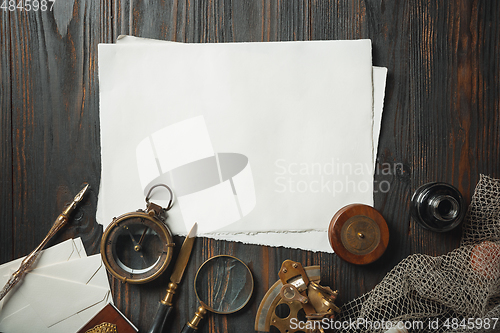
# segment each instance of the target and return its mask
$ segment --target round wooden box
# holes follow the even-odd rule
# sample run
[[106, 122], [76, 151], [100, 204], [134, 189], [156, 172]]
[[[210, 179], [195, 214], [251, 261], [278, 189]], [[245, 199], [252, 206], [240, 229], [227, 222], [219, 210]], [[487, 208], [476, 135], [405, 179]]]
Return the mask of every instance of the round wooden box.
[[344, 207], [337, 212], [333, 217], [330, 223], [328, 233], [329, 241], [334, 251], [339, 257], [348, 262], [359, 265], [363, 265], [371, 263], [380, 258], [387, 248], [389, 240], [389, 230], [384, 218], [377, 210], [370, 206], [362, 204], [352, 204]]

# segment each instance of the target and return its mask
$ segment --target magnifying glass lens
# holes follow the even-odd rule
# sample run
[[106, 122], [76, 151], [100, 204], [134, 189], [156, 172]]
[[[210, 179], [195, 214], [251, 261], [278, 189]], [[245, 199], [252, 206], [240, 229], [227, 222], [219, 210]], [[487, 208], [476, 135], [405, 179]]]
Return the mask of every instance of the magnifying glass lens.
[[207, 261], [200, 269], [195, 284], [195, 291], [201, 303], [210, 311], [221, 314], [228, 314], [239, 310], [246, 304], [252, 293], [253, 289], [253, 279], [250, 271], [246, 265], [239, 260], [235, 258], [227, 256], [219, 256]]

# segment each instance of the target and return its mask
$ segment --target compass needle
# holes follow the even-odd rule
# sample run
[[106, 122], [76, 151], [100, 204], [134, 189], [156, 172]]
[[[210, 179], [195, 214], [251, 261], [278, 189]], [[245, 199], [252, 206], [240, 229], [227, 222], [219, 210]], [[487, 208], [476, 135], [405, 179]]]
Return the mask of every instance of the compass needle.
[[138, 244], [134, 237], [132, 233], [129, 229], [130, 228], [125, 228], [123, 229], [127, 230], [127, 232], [129, 235], [135, 247], [136, 244], [137, 246]]
[[143, 254], [140, 254], [141, 259], [142, 258], [145, 265], [143, 268], [147, 268], [148, 267], [148, 263], [146, 261], [146, 259], [145, 259]]
[[138, 243], [138, 245], [141, 245], [148, 230], [148, 229], [146, 226], [145, 228]]

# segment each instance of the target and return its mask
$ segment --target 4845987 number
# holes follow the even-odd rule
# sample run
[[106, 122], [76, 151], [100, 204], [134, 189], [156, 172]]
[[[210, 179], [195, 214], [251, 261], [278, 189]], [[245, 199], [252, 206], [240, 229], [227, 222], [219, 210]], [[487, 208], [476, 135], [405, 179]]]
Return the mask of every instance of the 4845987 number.
[[56, 0], [3, 0], [1, 6], [0, 4], [0, 9], [4, 11], [4, 12], [9, 11], [13, 12], [14, 11], [52, 11], [54, 4]]
[[447, 329], [455, 330], [460, 329], [466, 329], [475, 330], [482, 329], [487, 330], [491, 329], [496, 331], [497, 321], [498, 323], [499, 318], [471, 318], [467, 319], [449, 318], [444, 321], [443, 325]]

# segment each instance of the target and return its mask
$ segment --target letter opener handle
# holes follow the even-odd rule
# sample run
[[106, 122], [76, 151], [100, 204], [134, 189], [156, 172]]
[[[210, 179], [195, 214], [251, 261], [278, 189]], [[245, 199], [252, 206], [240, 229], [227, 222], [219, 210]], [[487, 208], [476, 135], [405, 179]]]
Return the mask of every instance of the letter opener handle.
[[18, 270], [14, 272], [0, 293], [0, 302], [4, 297], [24, 276], [28, 271], [31, 266], [37, 259], [41, 252], [44, 247], [55, 234], [68, 222], [69, 216], [76, 206], [83, 198], [90, 186], [87, 184], [74, 198], [72, 203], [67, 207], [63, 211], [57, 218], [46, 236], [40, 244], [22, 261], [20, 266]]
[[173, 296], [178, 285], [181, 281], [184, 272], [190, 257], [197, 231], [197, 223], [195, 223], [184, 241], [180, 251], [172, 274], [170, 278], [171, 283], [169, 283], [166, 296], [160, 301], [159, 306], [151, 327], [148, 333], [159, 333], [163, 332], [163, 328], [172, 310], [173, 304]]

